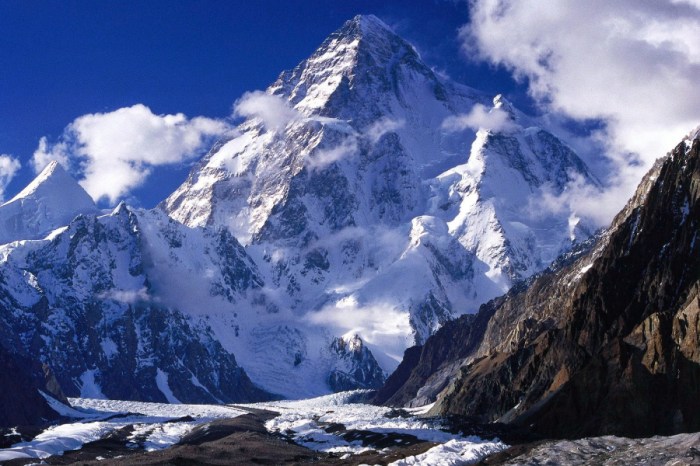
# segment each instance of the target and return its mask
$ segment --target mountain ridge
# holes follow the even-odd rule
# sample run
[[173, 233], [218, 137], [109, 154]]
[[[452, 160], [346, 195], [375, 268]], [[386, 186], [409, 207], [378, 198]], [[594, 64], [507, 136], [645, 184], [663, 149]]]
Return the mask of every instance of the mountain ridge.
[[[631, 200], [589, 250], [564, 267], [543, 274], [482, 307], [477, 317], [448, 324], [410, 358], [378, 401], [400, 404], [438, 400], [432, 413], [468, 416], [482, 422], [500, 422], [524, 426], [547, 437], [578, 437], [594, 435], [644, 436], [698, 430], [695, 378], [698, 374], [696, 316], [700, 264], [696, 241], [700, 202], [700, 138], [689, 144], [684, 141], [649, 171]], [[453, 332], [473, 335], [460, 347], [448, 353], [440, 348]]]

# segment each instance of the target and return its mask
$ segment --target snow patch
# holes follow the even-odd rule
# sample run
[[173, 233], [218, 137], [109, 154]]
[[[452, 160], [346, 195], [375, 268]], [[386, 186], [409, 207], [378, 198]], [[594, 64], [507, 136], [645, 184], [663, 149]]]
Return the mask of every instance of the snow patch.
[[120, 353], [115, 342], [111, 338], [105, 337], [102, 341], [100, 345], [105, 355], [108, 359], [111, 359]]
[[497, 440], [491, 441], [481, 439], [477, 437], [469, 437], [464, 440], [453, 439], [432, 448], [420, 455], [412, 456], [390, 463], [391, 466], [425, 465], [446, 466], [456, 466], [475, 463], [492, 454], [502, 451], [508, 447], [506, 445]]
[[[54, 455], [60, 455], [67, 451], [79, 449], [86, 443], [98, 440], [126, 426], [132, 425], [136, 428], [132, 438], [140, 434], [147, 435], [142, 448], [148, 451], [166, 448], [176, 443], [196, 426], [218, 418], [230, 418], [245, 414], [245, 411], [222, 405], [197, 405], [153, 403], [99, 399], [75, 398], [68, 399], [73, 407], [68, 407], [44, 395], [51, 404], [60, 414], [72, 417], [82, 418], [82, 421], [53, 426], [40, 433], [31, 441], [18, 443], [7, 449], [0, 449], [0, 462], [16, 459], [44, 458]], [[174, 419], [190, 416], [196, 420], [185, 422], [172, 422]]]
[[168, 374], [160, 369], [158, 367], [156, 377], [156, 384], [158, 388], [163, 394], [168, 402], [172, 404], [179, 404], [182, 402], [175, 397], [170, 388], [168, 382]]
[[99, 375], [100, 371], [97, 369], [90, 369], [92, 370], [87, 370], [81, 375], [80, 380], [80, 391], [81, 397], [90, 398], [105, 399], [106, 397], [102, 392], [100, 385], [96, 381], [96, 375]]

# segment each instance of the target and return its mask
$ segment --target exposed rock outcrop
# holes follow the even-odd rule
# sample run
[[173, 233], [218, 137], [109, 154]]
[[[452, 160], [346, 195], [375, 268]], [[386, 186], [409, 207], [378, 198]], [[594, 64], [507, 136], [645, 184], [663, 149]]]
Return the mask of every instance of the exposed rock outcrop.
[[12, 352], [0, 345], [0, 371], [3, 375], [0, 379], [0, 428], [8, 428], [18, 426], [40, 425], [59, 417], [58, 413], [53, 410], [39, 391], [43, 392], [62, 401], [66, 401], [49, 368], [35, 361]]
[[[570, 263], [543, 274], [500, 299], [483, 306], [476, 318], [454, 321], [427, 341], [420, 357], [403, 386], [384, 401], [405, 404], [407, 395], [420, 402], [420, 391], [410, 386], [412, 379], [441, 380], [449, 386], [440, 395], [432, 412], [466, 416], [484, 422], [502, 422], [529, 427], [542, 435], [572, 437], [607, 434], [634, 436], [675, 433], [700, 429], [700, 351], [699, 326], [700, 253], [697, 238], [700, 227], [700, 139], [682, 142], [662, 163], [658, 163], [647, 176], [631, 201], [589, 251]], [[428, 353], [425, 349], [456, 342], [453, 336], [475, 331], [475, 335], [446, 352]], [[440, 375], [440, 369], [457, 364], [456, 379]], [[480, 319], [488, 319], [488, 325], [477, 326], [473, 323]]]

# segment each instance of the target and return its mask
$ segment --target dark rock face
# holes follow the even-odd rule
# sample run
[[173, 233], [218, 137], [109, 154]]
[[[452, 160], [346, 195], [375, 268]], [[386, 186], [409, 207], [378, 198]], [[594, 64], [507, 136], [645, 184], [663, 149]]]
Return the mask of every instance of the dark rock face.
[[[571, 437], [611, 434], [634, 436], [675, 433], [700, 429], [700, 243], [697, 239], [700, 222], [700, 139], [679, 145], [667, 159], [651, 171], [633, 199], [589, 252], [559, 269], [541, 275], [523, 289], [514, 289], [505, 297], [485, 305], [474, 318], [458, 320], [428, 340], [408, 378], [404, 367], [401, 387], [380, 401], [399, 404], [416, 399], [430, 377], [451, 383], [438, 400], [434, 412], [467, 416], [486, 422], [502, 422], [528, 426], [542, 435]], [[459, 366], [452, 381], [439, 370], [452, 364]], [[456, 350], [426, 351], [449, 343], [461, 348]], [[476, 332], [470, 340], [454, 338], [466, 331]], [[478, 319], [487, 320], [487, 325], [473, 326]]]
[[0, 344], [0, 370], [3, 375], [0, 379], [0, 428], [7, 428], [17, 426], [41, 425], [58, 418], [58, 413], [51, 409], [46, 400], [39, 392], [40, 390], [60, 400], [66, 401], [49, 369], [37, 362], [9, 351]]
[[414, 405], [418, 406], [433, 401], [435, 397], [447, 384], [453, 375], [458, 371], [461, 361], [472, 352], [481, 342], [486, 324], [493, 313], [493, 306], [475, 315], [465, 315], [441, 328], [434, 337], [429, 338], [424, 346], [413, 347], [406, 350], [401, 364], [377, 393], [374, 402], [392, 406]]

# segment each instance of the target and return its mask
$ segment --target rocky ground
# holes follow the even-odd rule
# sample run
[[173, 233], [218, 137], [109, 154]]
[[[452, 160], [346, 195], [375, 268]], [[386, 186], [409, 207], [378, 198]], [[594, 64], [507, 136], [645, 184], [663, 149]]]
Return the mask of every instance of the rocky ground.
[[[342, 435], [346, 438], [377, 449], [351, 456], [338, 453], [323, 453], [298, 445], [283, 435], [269, 433], [263, 423], [279, 414], [275, 412], [245, 407], [247, 414], [233, 418], [216, 420], [197, 427], [174, 446], [165, 450], [146, 452], [128, 447], [129, 437], [133, 430], [129, 425], [103, 439], [85, 444], [81, 449], [43, 459], [43, 464], [60, 465], [76, 464], [87, 465], [160, 465], [201, 464], [219, 465], [242, 464], [302, 464], [311, 463], [319, 465], [334, 464], [386, 464], [425, 452], [436, 444], [420, 440], [411, 435], [391, 433], [384, 434], [357, 430], [348, 430]], [[10, 460], [4, 464], [17, 466], [35, 463], [36, 459]], [[332, 424], [327, 426], [328, 431], [346, 430], [342, 424]]]
[[477, 464], [490, 466], [497, 465], [571, 465], [632, 466], [653, 465], [683, 466], [700, 465], [700, 432], [666, 437], [659, 436], [639, 439], [633, 439], [611, 436], [587, 438], [577, 440], [545, 441], [514, 446], [502, 452], [490, 456]]
[[[351, 455], [343, 452], [328, 453], [308, 448], [293, 440], [291, 433], [267, 431], [265, 422], [279, 416], [278, 412], [246, 406], [233, 407], [248, 413], [236, 417], [217, 419], [194, 428], [172, 447], [147, 453], [141, 448], [134, 448], [134, 425], [127, 425], [96, 441], [85, 443], [81, 449], [42, 459], [42, 464], [61, 465], [75, 464], [86, 465], [169, 465], [196, 464], [220, 465], [241, 464], [304, 464], [329, 465], [392, 464], [401, 465], [434, 464], [523, 465], [672, 465], [677, 466], [700, 465], [700, 433], [637, 439], [610, 436], [587, 438], [576, 440], [536, 440], [525, 432], [466, 424], [453, 424], [453, 430], [459, 430], [464, 434], [485, 437], [498, 435], [512, 447], [488, 456], [477, 463], [468, 460], [434, 463], [442, 458], [435, 451], [436, 443], [419, 439], [414, 435], [398, 432], [381, 432], [350, 428], [341, 423], [316, 421], [325, 431], [365, 446], [369, 450]], [[36, 464], [36, 458], [9, 460], [6, 465]], [[183, 417], [168, 422], [190, 422], [193, 418]], [[402, 409], [389, 414], [400, 418]], [[441, 446], [450, 448], [448, 443]]]

